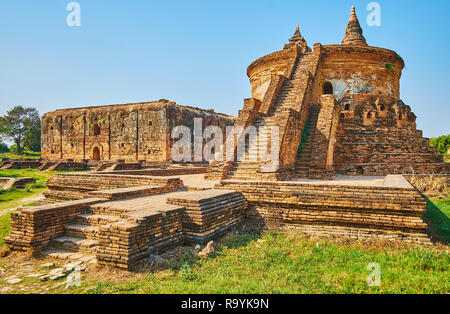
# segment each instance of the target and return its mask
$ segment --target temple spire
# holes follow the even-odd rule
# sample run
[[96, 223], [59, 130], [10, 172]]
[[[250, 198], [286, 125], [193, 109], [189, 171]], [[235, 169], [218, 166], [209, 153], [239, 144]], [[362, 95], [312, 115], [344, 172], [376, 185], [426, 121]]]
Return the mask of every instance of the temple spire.
[[345, 37], [342, 41], [342, 45], [366, 46], [368, 46], [366, 40], [363, 35], [363, 31], [361, 27], [358, 19], [356, 15], [355, 8], [356, 7], [352, 6], [351, 14], [346, 31]]
[[295, 43], [304, 42], [305, 40], [301, 34], [300, 32], [299, 25], [297, 25], [296, 28], [296, 30], [294, 34], [289, 40], [291, 43]]
[[305, 53], [307, 53], [311, 51], [311, 50], [308, 46], [306, 41], [300, 32], [299, 26], [297, 24], [296, 29], [296, 30], [293, 36], [289, 39], [290, 45], [295, 44], [293, 45], [297, 45], [302, 48], [302, 52]]

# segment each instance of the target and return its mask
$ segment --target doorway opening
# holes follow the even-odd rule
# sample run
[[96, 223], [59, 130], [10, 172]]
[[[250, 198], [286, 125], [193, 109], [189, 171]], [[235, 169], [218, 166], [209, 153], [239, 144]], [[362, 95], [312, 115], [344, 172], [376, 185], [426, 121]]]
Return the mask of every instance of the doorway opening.
[[98, 147], [94, 147], [93, 152], [93, 160], [98, 161], [100, 160], [100, 149]]

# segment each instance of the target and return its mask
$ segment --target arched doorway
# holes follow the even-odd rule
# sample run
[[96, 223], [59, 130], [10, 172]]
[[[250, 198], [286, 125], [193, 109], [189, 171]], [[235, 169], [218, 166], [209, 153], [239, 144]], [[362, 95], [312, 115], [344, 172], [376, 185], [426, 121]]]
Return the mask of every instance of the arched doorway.
[[325, 82], [323, 86], [323, 94], [326, 95], [333, 95], [333, 87], [331, 83], [329, 82]]
[[93, 160], [98, 161], [100, 160], [100, 151], [99, 147], [94, 147], [93, 152]]

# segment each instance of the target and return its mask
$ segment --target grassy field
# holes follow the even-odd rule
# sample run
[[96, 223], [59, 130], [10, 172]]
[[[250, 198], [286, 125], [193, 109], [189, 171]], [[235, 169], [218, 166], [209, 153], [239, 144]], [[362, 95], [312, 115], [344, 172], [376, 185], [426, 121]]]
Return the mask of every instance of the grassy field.
[[[379, 247], [365, 247], [357, 244], [349, 245], [339, 245], [325, 240], [317, 242], [292, 234], [280, 235], [269, 233], [262, 236], [255, 234], [231, 235], [222, 242], [214, 256], [205, 260], [199, 260], [192, 254], [186, 254], [180, 262], [171, 264], [170, 269], [143, 276], [142, 278], [117, 282], [84, 280], [81, 287], [64, 290], [65, 292], [98, 294], [113, 293], [137, 293], [141, 294], [170, 293], [213, 293], [222, 294], [273, 293], [277, 294], [308, 293], [450, 293], [450, 258], [448, 253], [432, 249], [411, 248], [407, 249], [398, 249]], [[381, 272], [381, 286], [371, 288], [367, 283], [367, 279], [371, 272], [368, 268], [369, 263], [379, 263]]]
[[36, 183], [28, 185], [26, 189], [20, 189], [0, 190], [0, 211], [7, 209], [16, 207], [20, 204], [23, 199], [29, 198], [40, 194], [46, 190], [45, 182], [52, 176], [56, 173], [54, 172], [40, 172], [34, 169], [22, 169], [18, 170], [0, 170], [0, 177], [32, 177], [36, 179]]
[[450, 246], [450, 198], [442, 200], [428, 200], [428, 211], [425, 217], [430, 223], [430, 228], [433, 234], [435, 234], [440, 240]]
[[[207, 259], [198, 259], [190, 249], [178, 260], [170, 264], [168, 269], [153, 273], [121, 275], [116, 271], [96, 269], [82, 277], [82, 286], [66, 289], [63, 281], [52, 283], [41, 282], [37, 279], [25, 278], [23, 284], [17, 287], [30, 287], [34, 293], [44, 292], [51, 293], [87, 293], [91, 294], [118, 293], [215, 293], [223, 294], [238, 293], [413, 293], [450, 293], [450, 257], [446, 246], [435, 248], [411, 248], [380, 243], [372, 246], [362, 245], [358, 243], [338, 243], [327, 240], [310, 240], [295, 234], [278, 234], [270, 232], [265, 234], [231, 234], [218, 242], [215, 254]], [[433, 202], [434, 210], [442, 209], [446, 218], [432, 214], [437, 229], [448, 224], [448, 206], [450, 200]], [[367, 266], [372, 263], [376, 263], [380, 266], [381, 276], [381, 286], [371, 288], [366, 281], [371, 272]], [[0, 218], [0, 238], [6, 237], [9, 227], [9, 214]]]
[[[406, 293], [450, 293], [450, 256], [446, 248], [412, 248], [392, 247], [383, 245], [367, 246], [356, 244], [338, 244], [327, 240], [313, 241], [294, 234], [281, 235], [273, 233], [262, 234], [234, 234], [221, 241], [214, 256], [205, 260], [198, 259], [191, 253], [186, 253], [179, 262], [171, 264], [168, 270], [145, 275], [141, 278], [119, 282], [86, 279], [81, 287], [62, 292], [102, 294], [107, 293], [217, 293], [221, 294], [244, 293]], [[449, 242], [448, 226], [450, 215], [450, 199], [430, 202], [428, 217], [436, 230], [443, 232], [442, 236]], [[381, 271], [381, 287], [371, 287], [366, 283], [370, 272], [367, 267], [371, 263], [379, 263]]]
[[3, 214], [5, 215], [0, 215], [0, 248], [5, 247], [4, 238], [9, 235], [10, 225], [10, 214]]
[[[244, 293], [450, 293], [450, 258], [447, 247], [443, 245], [437, 248], [408, 248], [380, 243], [372, 246], [362, 245], [358, 243], [338, 243], [327, 240], [309, 240], [302, 236], [291, 234], [278, 234], [270, 232], [265, 234], [231, 234], [218, 242], [215, 254], [207, 259], [198, 259], [190, 248], [180, 259], [170, 264], [168, 269], [153, 273], [133, 274], [123, 277], [112, 271], [103, 276], [103, 270], [94, 270], [90, 273], [83, 275], [81, 287], [65, 289], [64, 281], [52, 283], [41, 282], [37, 279], [25, 278], [21, 287], [30, 287], [34, 293], [87, 293], [91, 294], [110, 293], [217, 293], [221, 294]], [[430, 222], [432, 232], [438, 236], [443, 243], [450, 243], [450, 197], [449, 199], [428, 201], [428, 212], [425, 218]], [[29, 190], [9, 191], [0, 195], [0, 210], [4, 202], [12, 202], [4, 199], [26, 195], [17, 193], [39, 193], [44, 183], [53, 173], [45, 172], [41, 173], [30, 169], [0, 171], [0, 176], [31, 176], [37, 179], [36, 188], [30, 186]], [[380, 266], [381, 276], [381, 286], [371, 288], [366, 281], [371, 272], [367, 266], [372, 263], [376, 263]], [[8, 235], [10, 224], [10, 214], [0, 214], [0, 249], [4, 246], [3, 238]]]
[[38, 159], [41, 157], [41, 153], [37, 152], [29, 152], [22, 154], [17, 154], [10, 152], [6, 153], [0, 153], [0, 161], [4, 159], [4, 158], [15, 159]]

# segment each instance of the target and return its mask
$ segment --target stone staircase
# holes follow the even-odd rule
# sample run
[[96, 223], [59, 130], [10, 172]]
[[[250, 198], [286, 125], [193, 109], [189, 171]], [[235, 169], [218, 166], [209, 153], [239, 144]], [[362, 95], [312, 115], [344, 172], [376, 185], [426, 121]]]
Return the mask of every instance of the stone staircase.
[[108, 212], [100, 205], [92, 205], [81, 214], [74, 217], [71, 223], [65, 226], [63, 235], [51, 240], [47, 253], [58, 252], [70, 252], [90, 256], [96, 256], [99, 242], [99, 238], [98, 235], [100, 226], [105, 226], [114, 223], [127, 221], [120, 217], [121, 211]]
[[305, 142], [302, 142], [302, 150], [298, 154], [295, 169], [293, 176], [295, 178], [307, 178], [309, 173], [309, 166], [311, 161], [313, 144], [314, 144], [315, 135], [317, 131], [316, 127], [319, 114], [320, 110], [320, 107], [316, 105], [311, 105], [310, 111], [307, 124], [308, 124], [309, 132]]
[[[100, 198], [55, 204], [56, 205], [26, 210], [31, 214], [42, 211], [38, 224], [43, 226], [43, 221], [49, 221], [45, 225], [47, 230], [41, 233], [50, 238], [42, 243], [45, 255], [60, 259], [78, 260], [127, 269], [132, 269], [144, 262], [149, 255], [186, 242], [193, 243], [205, 243], [230, 229], [241, 219], [243, 211], [247, 208], [247, 201], [241, 194], [221, 189], [219, 190], [183, 191], [112, 201]], [[12, 245], [28, 245], [20, 239], [34, 238], [28, 231], [15, 224], [11, 239], [6, 240]], [[15, 216], [22, 216], [21, 223], [28, 219], [24, 214], [19, 213]], [[56, 218], [55, 211], [66, 216]]]
[[52, 162], [48, 161], [49, 162], [44, 162], [38, 169], [38, 171], [51, 171], [51, 168], [54, 168], [57, 164], [56, 162]]
[[[258, 130], [258, 136], [267, 138], [268, 143], [267, 152], [270, 152], [271, 134], [270, 127], [279, 126], [287, 119], [290, 109], [294, 110], [298, 110], [299, 103], [303, 103], [303, 97], [307, 87], [307, 80], [309, 73], [309, 68], [313, 55], [311, 54], [307, 54], [299, 56], [294, 67], [291, 78], [285, 81], [277, 97], [277, 99], [268, 117], [260, 117], [255, 120], [254, 125]], [[267, 161], [260, 158], [259, 153], [261, 148], [258, 139], [246, 141], [245, 152], [244, 158], [234, 162], [232, 166], [225, 177], [225, 179], [242, 180], [247, 180], [262, 179], [263, 176], [259, 173], [259, 168]], [[279, 142], [281, 145], [281, 138]]]
[[270, 115], [274, 119], [268, 119], [264, 125], [274, 125], [269, 123], [275, 122], [275, 125], [278, 125], [276, 118], [281, 114], [285, 113], [288, 109], [292, 109], [297, 110], [296, 106], [299, 102], [297, 98], [303, 96], [302, 92], [305, 90], [307, 81], [305, 79], [306, 75], [309, 71], [309, 67], [312, 60], [313, 54], [307, 54], [298, 58], [295, 66], [293, 72], [291, 79], [285, 81], [279, 94], [276, 102], [273, 107]]

